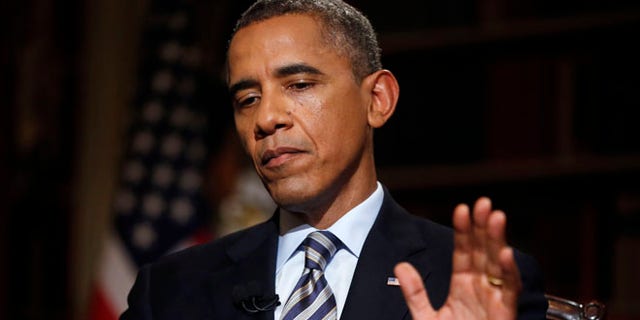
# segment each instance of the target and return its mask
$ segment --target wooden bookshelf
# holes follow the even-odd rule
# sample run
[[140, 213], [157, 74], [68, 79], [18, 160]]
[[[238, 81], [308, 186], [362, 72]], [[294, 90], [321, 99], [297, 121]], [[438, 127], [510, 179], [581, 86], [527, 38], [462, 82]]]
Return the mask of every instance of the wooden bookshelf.
[[620, 12], [598, 13], [587, 13], [574, 16], [556, 18], [528, 19], [521, 19], [491, 22], [479, 25], [448, 27], [438, 27], [415, 30], [409, 30], [385, 32], [380, 35], [380, 43], [385, 54], [397, 54], [402, 52], [430, 50], [482, 44], [501, 44], [507, 42], [519, 40], [534, 40], [538, 38], [546, 38], [553, 39], [583, 34], [590, 35], [596, 34], [603, 36], [614, 33], [625, 32], [632, 34], [640, 25], [640, 11], [621, 11]]
[[629, 209], [629, 203], [640, 203], [640, 127], [637, 123], [640, 118], [640, 61], [640, 50], [635, 48], [640, 29], [640, 7], [632, 1], [464, 0], [442, 2], [398, 0], [393, 5], [351, 1], [368, 15], [379, 32], [383, 53], [383, 64], [395, 74], [400, 82], [401, 94], [396, 114], [376, 135], [376, 154], [380, 179], [392, 192], [397, 200], [412, 212], [448, 225], [452, 208], [459, 202], [473, 202], [477, 196], [488, 195], [508, 214], [510, 242], [537, 257], [545, 273], [548, 291], [575, 298], [598, 298], [611, 305], [610, 319], [640, 318], [640, 313], [631, 306], [638, 302], [626, 283], [636, 278], [627, 270], [636, 260], [621, 265], [640, 238], [640, 210]]
[[546, 180], [557, 178], [576, 178], [587, 175], [598, 176], [614, 176], [628, 174], [640, 174], [640, 156], [631, 155], [629, 156], [586, 156], [569, 159], [558, 158], [552, 159], [529, 159], [506, 161], [496, 161], [458, 165], [437, 165], [381, 167], [379, 171], [380, 179], [390, 188], [396, 190], [410, 190], [414, 189], [425, 190], [437, 188], [466, 187], [489, 185], [499, 183], [521, 183], [529, 181]]

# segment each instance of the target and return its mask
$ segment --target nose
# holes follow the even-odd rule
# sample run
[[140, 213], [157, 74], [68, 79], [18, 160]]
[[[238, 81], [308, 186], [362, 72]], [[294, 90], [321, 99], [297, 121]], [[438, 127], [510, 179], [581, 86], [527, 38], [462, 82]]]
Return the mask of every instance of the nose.
[[291, 127], [293, 123], [290, 110], [286, 99], [277, 93], [269, 93], [263, 92], [260, 104], [256, 113], [255, 127], [254, 132], [256, 139], [260, 139], [276, 133], [279, 130], [285, 130]]

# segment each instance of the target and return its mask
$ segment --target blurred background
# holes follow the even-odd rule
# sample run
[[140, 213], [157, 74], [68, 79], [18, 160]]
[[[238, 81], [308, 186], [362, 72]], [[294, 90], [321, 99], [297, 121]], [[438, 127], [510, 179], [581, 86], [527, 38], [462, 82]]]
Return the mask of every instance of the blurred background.
[[[112, 319], [122, 310], [137, 267], [166, 253], [219, 236], [266, 219], [274, 208], [242, 153], [233, 132], [232, 114], [221, 78], [226, 46], [234, 22], [251, 1], [81, 0], [64, 1], [26, 0], [0, 2], [0, 111], [0, 319]], [[459, 202], [471, 203], [480, 195], [492, 196], [495, 206], [507, 211], [509, 239], [515, 246], [539, 259], [549, 293], [579, 300], [599, 299], [607, 304], [610, 319], [640, 319], [640, 145], [640, 50], [636, 47], [640, 34], [640, 4], [633, 0], [420, 0], [370, 1], [348, 0], [368, 16], [380, 35], [384, 66], [395, 73], [402, 87], [398, 110], [389, 123], [376, 133], [376, 154], [380, 178], [397, 200], [412, 212], [449, 225], [452, 208]]]

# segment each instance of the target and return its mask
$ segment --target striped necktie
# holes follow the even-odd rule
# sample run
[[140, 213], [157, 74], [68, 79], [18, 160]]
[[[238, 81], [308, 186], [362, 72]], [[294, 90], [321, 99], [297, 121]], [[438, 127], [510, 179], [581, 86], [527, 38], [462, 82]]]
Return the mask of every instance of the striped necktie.
[[305, 268], [301, 277], [284, 307], [282, 313], [282, 320], [335, 320], [337, 317], [337, 312], [336, 301], [332, 291], [324, 276], [324, 269], [337, 251], [343, 247], [342, 242], [334, 235], [328, 231], [316, 231], [309, 234], [302, 244], [305, 250]]

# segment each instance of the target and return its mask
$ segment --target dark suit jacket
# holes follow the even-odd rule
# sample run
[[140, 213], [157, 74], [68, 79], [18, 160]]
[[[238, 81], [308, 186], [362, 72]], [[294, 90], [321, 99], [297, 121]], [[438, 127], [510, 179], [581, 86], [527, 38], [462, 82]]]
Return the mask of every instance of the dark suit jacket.
[[[235, 305], [232, 298], [232, 289], [238, 285], [243, 286], [254, 281], [261, 284], [266, 294], [275, 294], [275, 266], [278, 235], [278, 220], [277, 215], [263, 223], [203, 245], [197, 246], [163, 258], [142, 268], [128, 297], [129, 309], [122, 315], [121, 320], [164, 319], [170, 320], [185, 319], [256, 319], [273, 320], [273, 311], [250, 314]], [[432, 304], [437, 309], [445, 302], [448, 293], [452, 265], [453, 234], [451, 229], [410, 214], [398, 205], [385, 189], [383, 205], [362, 249], [341, 318], [345, 320], [376, 319], [398, 320], [411, 318], [399, 287], [386, 285], [387, 277], [392, 276], [395, 264], [401, 261], [411, 262], [421, 273]], [[547, 305], [543, 290], [541, 275], [534, 259], [516, 251], [516, 259], [522, 275], [523, 289], [519, 302], [519, 319], [544, 319]], [[288, 297], [280, 297], [283, 303]]]

